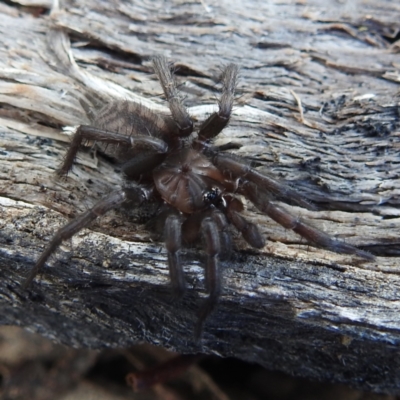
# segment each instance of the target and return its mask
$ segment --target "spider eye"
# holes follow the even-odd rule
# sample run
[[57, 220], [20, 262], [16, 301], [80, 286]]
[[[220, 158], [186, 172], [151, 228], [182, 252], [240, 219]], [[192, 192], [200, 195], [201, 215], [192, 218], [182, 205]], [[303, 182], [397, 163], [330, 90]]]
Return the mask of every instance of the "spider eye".
[[208, 191], [203, 194], [203, 198], [205, 203], [210, 204], [214, 204], [214, 205], [218, 202], [219, 202], [221, 195], [221, 191], [218, 187], [214, 187], [210, 190]]

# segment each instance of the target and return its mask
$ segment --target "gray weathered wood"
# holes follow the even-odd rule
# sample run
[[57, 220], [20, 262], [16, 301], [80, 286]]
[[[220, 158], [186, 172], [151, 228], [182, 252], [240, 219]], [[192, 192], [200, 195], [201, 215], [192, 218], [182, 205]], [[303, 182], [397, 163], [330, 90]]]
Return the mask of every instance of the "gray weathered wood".
[[[50, 18], [1, 4], [0, 17], [0, 213], [0, 324], [18, 324], [70, 345], [90, 347], [125, 346], [144, 340], [183, 352], [199, 351], [234, 356], [297, 375], [342, 382], [377, 391], [399, 392], [400, 289], [399, 264], [399, 92], [400, 74], [398, 18], [400, 7], [397, 2], [355, 1], [348, 5], [320, 1], [294, 2], [220, 2], [216, 5], [199, 2], [98, 2], [87, 0], [53, 9]], [[369, 263], [313, 247], [248, 206], [247, 215], [260, 226], [268, 241], [263, 251], [252, 251], [237, 237], [235, 251], [230, 261], [224, 263], [224, 293], [219, 306], [207, 323], [201, 347], [193, 341], [192, 330], [204, 292], [201, 252], [193, 247], [184, 254], [189, 291], [181, 303], [170, 302], [165, 250], [137, 220], [141, 217], [113, 211], [61, 247], [41, 276], [26, 293], [19, 286], [56, 229], [121, 183], [121, 177], [110, 162], [88, 150], [81, 152], [73, 171], [65, 181], [54, 176], [70, 137], [59, 128], [88, 122], [83, 105], [96, 104], [118, 98], [139, 101], [161, 112], [168, 111], [158, 83], [151, 69], [151, 57], [161, 54], [176, 62], [176, 70], [191, 114], [201, 121], [216, 105], [216, 79], [222, 65], [236, 61], [242, 70], [232, 123], [218, 139], [218, 144], [234, 141], [243, 145], [237, 153], [247, 157], [260, 169], [291, 183], [319, 206], [318, 212], [287, 206], [290, 211], [335, 236], [378, 254], [376, 262]]]

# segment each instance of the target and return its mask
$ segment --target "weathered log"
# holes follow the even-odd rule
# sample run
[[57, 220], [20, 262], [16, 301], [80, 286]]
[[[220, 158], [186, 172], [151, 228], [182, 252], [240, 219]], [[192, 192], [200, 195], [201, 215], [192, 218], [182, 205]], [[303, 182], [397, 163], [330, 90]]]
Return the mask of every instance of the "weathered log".
[[[144, 340], [184, 353], [199, 351], [237, 357], [300, 376], [348, 383], [361, 388], [394, 393], [400, 391], [398, 347], [400, 337], [399, 192], [399, 43], [398, 18], [400, 7], [396, 2], [352, 2], [350, 6], [328, 7], [321, 1], [303, 3], [253, 2], [208, 6], [204, 3], [166, 3], [160, 12], [160, 2], [102, 3], [87, 0], [76, 4], [66, 2], [61, 9], [53, 9], [49, 17], [2, 4], [0, 19], [0, 148], [0, 274], [1, 324], [20, 325], [67, 344], [82, 347], [127, 346]], [[58, 227], [99, 200], [123, 181], [114, 164], [89, 149], [82, 151], [73, 170], [65, 181], [54, 176], [68, 145], [69, 136], [60, 128], [89, 122], [85, 110], [116, 98], [138, 101], [160, 112], [168, 111], [156, 78], [152, 73], [151, 58], [162, 53], [173, 61], [190, 114], [202, 121], [215, 107], [220, 67], [232, 61], [242, 66], [237, 102], [230, 125], [217, 140], [218, 145], [234, 141], [243, 146], [236, 152], [252, 161], [257, 168], [287, 182], [318, 206], [318, 212], [287, 205], [288, 210], [327, 232], [377, 255], [376, 261], [370, 262], [316, 248], [257, 212], [248, 204], [247, 216], [259, 225], [268, 240], [265, 248], [254, 252], [237, 236], [236, 249], [229, 261], [224, 262], [224, 292], [219, 305], [207, 322], [201, 346], [193, 340], [193, 329], [204, 292], [201, 250], [190, 247], [183, 254], [189, 291], [181, 302], [171, 301], [165, 249], [146, 229], [142, 213], [111, 212], [62, 246], [27, 292], [21, 289], [21, 283]]]

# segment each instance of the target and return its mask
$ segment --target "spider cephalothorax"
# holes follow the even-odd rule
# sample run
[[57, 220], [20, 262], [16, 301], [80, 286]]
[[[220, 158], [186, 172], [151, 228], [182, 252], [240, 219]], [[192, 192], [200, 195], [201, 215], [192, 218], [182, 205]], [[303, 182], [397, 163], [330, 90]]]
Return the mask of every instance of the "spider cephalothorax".
[[154, 68], [169, 103], [171, 116], [160, 115], [139, 104], [125, 101], [108, 104], [97, 113], [91, 126], [81, 125], [77, 129], [58, 174], [65, 175], [71, 168], [82, 141], [93, 140], [110, 156], [120, 163], [127, 182], [124, 187], [111, 193], [89, 210], [79, 216], [58, 231], [37, 262], [25, 284], [29, 284], [61, 242], [71, 237], [99, 216], [126, 203], [136, 207], [151, 198], [159, 204], [153, 226], [162, 227], [167, 252], [170, 277], [175, 294], [180, 295], [185, 291], [185, 283], [180, 257], [182, 242], [192, 243], [202, 239], [206, 255], [206, 285], [209, 296], [200, 310], [197, 334], [201, 331], [202, 324], [214, 307], [221, 292], [220, 258], [229, 253], [231, 245], [230, 225], [234, 226], [252, 247], [260, 248], [264, 247], [264, 240], [257, 227], [242, 216], [243, 205], [240, 196], [247, 198], [261, 211], [286, 228], [291, 229], [313, 243], [339, 253], [353, 254], [368, 259], [373, 258], [370, 254], [333, 238], [290, 214], [269, 200], [275, 196], [303, 206], [309, 206], [299, 195], [288, 187], [250, 167], [247, 161], [212, 145], [212, 141], [228, 124], [231, 114], [238, 71], [238, 67], [233, 64], [226, 66], [221, 74], [222, 92], [218, 110], [210, 115], [195, 133], [193, 121], [182, 103], [172, 73], [165, 59], [158, 56], [154, 61]]

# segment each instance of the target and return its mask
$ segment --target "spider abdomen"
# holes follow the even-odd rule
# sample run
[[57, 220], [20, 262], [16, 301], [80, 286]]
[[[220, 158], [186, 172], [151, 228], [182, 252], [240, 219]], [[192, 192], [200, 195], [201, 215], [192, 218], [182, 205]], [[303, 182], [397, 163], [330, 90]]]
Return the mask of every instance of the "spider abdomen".
[[155, 185], [162, 198], [169, 204], [176, 208], [181, 212], [188, 214], [204, 209], [209, 204], [204, 201], [204, 193], [208, 192], [214, 187], [223, 187], [224, 178], [221, 172], [212, 164], [210, 160], [197, 151], [190, 149], [182, 149], [167, 157], [164, 162], [153, 171], [153, 176]]

